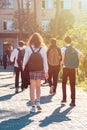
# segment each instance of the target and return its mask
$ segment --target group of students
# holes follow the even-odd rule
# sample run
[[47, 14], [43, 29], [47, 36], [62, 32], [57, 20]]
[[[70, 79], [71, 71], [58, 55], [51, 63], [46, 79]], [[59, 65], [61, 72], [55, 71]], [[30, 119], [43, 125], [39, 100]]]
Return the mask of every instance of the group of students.
[[[35, 32], [30, 36], [25, 49], [25, 53], [23, 59], [22, 67], [20, 70], [17, 61], [18, 57], [18, 53], [19, 53], [18, 49], [23, 50], [24, 41], [19, 41], [18, 45], [19, 45], [17, 49], [16, 47], [11, 54], [10, 59], [11, 63], [12, 62], [14, 61], [15, 79], [15, 93], [18, 93], [19, 89], [19, 72], [21, 72], [21, 87], [22, 91], [24, 90], [23, 81], [24, 79], [24, 73], [26, 69], [26, 66], [29, 67], [26, 72], [29, 74], [25, 74], [26, 75], [28, 76], [30, 83], [30, 98], [32, 105], [30, 112], [35, 112], [37, 107], [37, 110], [42, 110], [40, 103], [41, 89], [40, 90], [41, 84], [41, 80], [48, 80], [50, 88], [50, 94], [54, 95], [55, 94], [56, 94], [58, 80], [58, 76], [60, 69], [61, 64], [63, 66], [62, 83], [62, 89], [63, 95], [61, 103], [62, 102], [66, 102], [67, 95], [66, 94], [66, 88], [67, 78], [69, 77], [70, 82], [71, 94], [71, 101], [70, 106], [75, 106], [75, 88], [76, 72], [75, 68], [69, 68], [65, 65], [64, 61], [65, 53], [67, 49], [67, 47], [72, 46], [71, 43], [71, 39], [69, 36], [65, 37], [64, 41], [66, 42], [66, 46], [61, 49], [58, 47], [57, 46], [56, 42], [57, 42], [55, 38], [52, 38], [50, 42], [51, 42], [50, 46], [47, 48], [44, 42], [43, 38], [39, 33]], [[80, 51], [76, 50], [79, 58], [80, 57], [83, 56], [82, 55]], [[37, 55], [37, 51], [39, 54], [33, 61], [31, 60], [34, 55]], [[49, 54], [51, 53], [51, 57], [53, 56], [54, 58], [49, 58]], [[39, 57], [39, 60], [43, 62], [43, 66], [42, 63], [37, 60], [38, 59], [37, 57]], [[51, 48], [55, 50], [52, 53], [52, 50], [50, 53]], [[55, 52], [57, 51], [56, 55], [53, 55], [54, 52]], [[58, 58], [55, 59], [55, 56], [56, 57]], [[55, 63], [55, 64], [52, 63], [56, 62]], [[72, 62], [72, 59], [71, 60]]]

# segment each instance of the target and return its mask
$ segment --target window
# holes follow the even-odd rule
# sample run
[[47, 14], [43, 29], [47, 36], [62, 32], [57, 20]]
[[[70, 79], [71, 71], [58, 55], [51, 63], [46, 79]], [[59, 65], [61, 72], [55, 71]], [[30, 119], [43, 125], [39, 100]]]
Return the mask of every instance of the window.
[[23, 0], [23, 8], [27, 8], [27, 5], [28, 7], [29, 5], [28, 9], [29, 7], [31, 10], [32, 4], [31, 0]]
[[49, 21], [47, 20], [43, 20], [42, 23], [42, 27], [44, 31], [47, 31], [48, 29]]
[[72, 4], [71, 0], [65, 0], [61, 1], [61, 7], [65, 9], [71, 9], [72, 5]]
[[3, 20], [3, 30], [8, 30], [9, 31], [13, 30], [13, 21], [9, 20], [5, 20], [4, 22]]
[[45, 9], [53, 9], [54, 7], [54, 0], [42, 0], [42, 8]]
[[80, 9], [85, 10], [87, 10], [87, 0], [81, 0], [80, 3]]
[[45, 0], [42, 0], [42, 8], [45, 9]]
[[13, 8], [14, 6], [14, 0], [2, 0], [3, 2], [3, 8]]

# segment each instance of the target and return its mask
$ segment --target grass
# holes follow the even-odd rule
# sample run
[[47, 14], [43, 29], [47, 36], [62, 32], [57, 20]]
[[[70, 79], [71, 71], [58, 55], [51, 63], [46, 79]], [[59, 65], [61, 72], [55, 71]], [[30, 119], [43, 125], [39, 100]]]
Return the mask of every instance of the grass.
[[87, 80], [83, 81], [77, 84], [77, 86], [83, 88], [86, 92], [87, 90]]

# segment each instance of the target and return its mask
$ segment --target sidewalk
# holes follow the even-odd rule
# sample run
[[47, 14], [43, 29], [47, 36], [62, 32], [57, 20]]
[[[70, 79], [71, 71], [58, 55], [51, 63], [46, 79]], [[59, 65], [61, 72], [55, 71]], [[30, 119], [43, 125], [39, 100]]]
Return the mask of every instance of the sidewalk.
[[53, 96], [49, 95], [49, 86], [42, 86], [41, 89], [41, 105], [43, 109], [42, 112], [36, 112], [36, 114], [31, 114], [29, 113], [31, 104], [30, 105], [29, 92], [29, 88], [22, 92], [20, 89], [20, 93], [16, 94], [14, 93], [15, 89], [14, 88], [14, 76], [12, 71], [10, 71], [10, 68], [9, 68], [3, 72], [3, 68], [0, 67], [0, 130], [44, 130], [42, 129], [47, 130], [87, 130], [87, 92], [85, 92], [81, 89], [80, 88], [76, 88], [76, 105], [75, 107], [71, 107], [69, 106], [70, 100], [70, 89], [68, 85], [67, 88], [67, 94], [68, 92], [67, 103], [65, 104], [61, 104], [62, 93], [61, 88], [61, 82], [59, 85], [58, 83], [57, 94]]

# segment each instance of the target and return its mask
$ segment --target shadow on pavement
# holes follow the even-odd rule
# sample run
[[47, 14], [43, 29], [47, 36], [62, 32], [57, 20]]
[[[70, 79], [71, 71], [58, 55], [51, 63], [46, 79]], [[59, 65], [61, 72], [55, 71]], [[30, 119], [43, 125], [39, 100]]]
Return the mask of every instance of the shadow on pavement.
[[14, 71], [14, 67], [12, 66], [7, 66], [7, 68], [5, 70], [3, 66], [0, 66], [0, 72], [13, 72]]
[[38, 111], [37, 113], [33, 114], [28, 114], [24, 116], [18, 117], [20, 118], [6, 120], [1, 122], [0, 125], [0, 130], [19, 130], [23, 128], [33, 122], [35, 120], [28, 119], [31, 117], [39, 113]]
[[10, 77], [6, 77], [0, 78], [1, 79], [6, 79], [13, 78], [13, 76], [8, 76]]
[[0, 101], [5, 101], [10, 99], [16, 94], [7, 94], [9, 95], [5, 95], [0, 97]]
[[64, 108], [64, 104], [60, 104], [62, 105], [58, 108], [56, 109], [55, 110], [51, 115], [40, 121], [41, 123], [38, 125], [41, 127], [45, 127], [52, 123], [57, 122], [67, 121], [71, 120], [67, 115], [72, 109], [74, 107], [70, 107], [65, 110], [61, 112], [60, 111], [63, 106]]
[[[45, 104], [51, 102], [51, 100], [53, 96], [51, 95], [47, 95], [49, 96], [41, 96], [41, 104]], [[31, 102], [29, 100], [27, 103], [27, 106], [31, 106]]]
[[12, 84], [8, 84], [1, 86], [0, 87], [1, 88], [5, 87], [5, 88], [14, 84], [15, 83], [10, 83]]

